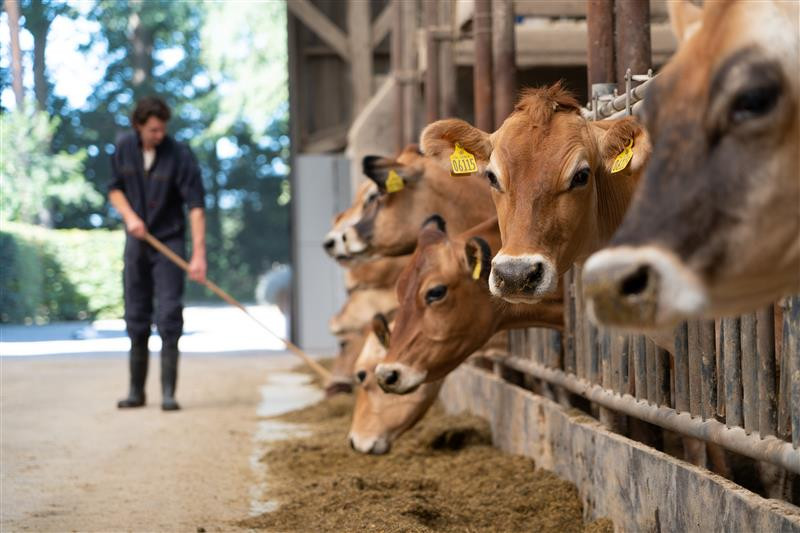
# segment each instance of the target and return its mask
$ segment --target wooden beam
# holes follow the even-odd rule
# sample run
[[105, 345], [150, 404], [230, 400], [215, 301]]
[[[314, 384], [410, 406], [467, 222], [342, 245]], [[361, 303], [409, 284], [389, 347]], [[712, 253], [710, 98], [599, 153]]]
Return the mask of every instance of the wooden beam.
[[350, 42], [351, 74], [354, 101], [353, 112], [353, 118], [367, 105], [372, 93], [372, 77], [373, 71], [372, 48], [370, 38], [371, 27], [370, 20], [370, 4], [361, 0], [349, 0], [348, 7], [347, 22]]
[[288, 0], [287, 4], [289, 11], [301, 21], [306, 26], [336, 51], [343, 60], [350, 61], [350, 54], [348, 41], [343, 32], [322, 13], [308, 0]]
[[379, 45], [390, 31], [396, 12], [393, 6], [393, 2], [389, 1], [381, 13], [372, 25], [371, 46], [373, 49]]

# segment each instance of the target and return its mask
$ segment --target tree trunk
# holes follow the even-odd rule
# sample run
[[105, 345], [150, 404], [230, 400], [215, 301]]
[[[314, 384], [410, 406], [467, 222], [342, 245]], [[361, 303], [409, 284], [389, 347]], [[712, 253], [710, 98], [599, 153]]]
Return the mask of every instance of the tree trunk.
[[128, 35], [131, 45], [132, 52], [131, 61], [133, 68], [133, 72], [132, 83], [135, 90], [143, 87], [151, 80], [153, 67], [154, 37], [154, 33], [152, 29], [145, 26], [142, 21], [140, 12], [143, 7], [141, 1], [131, 2], [136, 7], [131, 14], [129, 18]]
[[47, 38], [52, 20], [48, 14], [42, 0], [32, 0], [30, 8], [26, 13], [26, 25], [33, 35], [34, 45], [33, 71], [34, 83], [34, 92], [37, 105], [40, 110], [46, 110], [47, 102], [49, 95], [49, 87], [46, 75], [46, 68], [45, 55], [47, 42]]
[[19, 34], [19, 23], [20, 13], [18, 0], [6, 0], [5, 4], [8, 15], [8, 24], [9, 26], [12, 67], [12, 87], [15, 97], [18, 111], [22, 111], [24, 103], [24, 94], [22, 78], [23, 73], [22, 69], [21, 52]]

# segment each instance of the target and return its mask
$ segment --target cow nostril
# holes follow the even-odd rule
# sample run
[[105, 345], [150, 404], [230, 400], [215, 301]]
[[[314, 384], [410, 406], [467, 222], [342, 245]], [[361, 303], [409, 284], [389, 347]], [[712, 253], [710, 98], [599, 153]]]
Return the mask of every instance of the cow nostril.
[[332, 249], [335, 244], [334, 240], [332, 238], [324, 241], [323, 245], [325, 249]]
[[395, 370], [393, 370], [387, 374], [384, 380], [385, 384], [391, 385], [395, 384], [397, 382], [399, 378], [399, 373]]
[[526, 287], [534, 287], [539, 284], [541, 280], [543, 272], [543, 268], [542, 263], [536, 263], [534, 267], [525, 277]]
[[649, 277], [649, 267], [645, 265], [638, 267], [634, 272], [623, 279], [620, 288], [621, 295], [628, 295], [633, 296], [642, 293], [647, 288]]
[[348, 438], [351, 449], [356, 450], [356, 448], [354, 442], [352, 438]]
[[363, 370], [359, 370], [356, 375], [359, 382], [362, 383], [365, 381], [367, 374], [367, 372]]
[[342, 238], [343, 242], [347, 242], [347, 236], [345, 232], [343, 235], [342, 233]]

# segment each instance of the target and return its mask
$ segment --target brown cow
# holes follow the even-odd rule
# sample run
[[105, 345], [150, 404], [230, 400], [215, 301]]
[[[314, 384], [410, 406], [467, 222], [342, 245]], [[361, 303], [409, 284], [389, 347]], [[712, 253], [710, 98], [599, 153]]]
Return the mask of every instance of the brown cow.
[[333, 335], [342, 335], [356, 331], [360, 331], [363, 326], [370, 323], [373, 316], [378, 313], [388, 314], [398, 307], [397, 298], [394, 288], [384, 288], [380, 289], [368, 289], [352, 291], [345, 303], [339, 311], [329, 322], [329, 329]]
[[623, 223], [607, 248], [588, 259], [584, 273], [584, 286], [595, 315], [603, 323], [639, 327], [667, 327], [692, 316], [726, 316], [748, 311], [800, 290], [800, 36], [800, 6], [799, 2], [757, 1], [706, 2], [702, 13], [687, 3], [674, 3], [671, 15], [683, 44], [649, 89], [644, 103], [646, 124], [654, 140], [655, 149], [641, 187]]
[[353, 224], [360, 219], [364, 210], [379, 197], [379, 192], [376, 185], [371, 180], [366, 180], [361, 183], [356, 192], [352, 205], [347, 209], [336, 216], [334, 220], [332, 228], [325, 237], [323, 241], [323, 247], [326, 252], [344, 266], [349, 266], [349, 260], [353, 258], [347, 253], [345, 238], [346, 240], [345, 232]]
[[396, 439], [420, 420], [434, 402], [442, 385], [442, 380], [423, 385], [410, 394], [403, 396], [389, 394], [380, 389], [375, 379], [374, 368], [385, 358], [386, 350], [374, 334], [370, 334], [355, 365], [358, 385], [351, 427], [348, 437], [351, 447], [355, 450], [363, 453], [378, 454], [387, 453]]
[[347, 252], [350, 257], [393, 256], [409, 254], [414, 251], [419, 227], [430, 214], [439, 213], [448, 220], [453, 231], [461, 232], [495, 215], [494, 207], [490, 198], [489, 186], [483, 178], [474, 175], [453, 176], [436, 161], [421, 155], [415, 144], [405, 149], [396, 160], [374, 156], [366, 156], [363, 162], [364, 172], [377, 187], [380, 193], [377, 199], [364, 209], [359, 220], [350, 226], [345, 233]]
[[[581, 115], [579, 105], [574, 97], [558, 83], [550, 87], [526, 90], [513, 112], [496, 132], [488, 134], [462, 121], [453, 119], [434, 122], [422, 132], [422, 147], [427, 155], [447, 160], [458, 142], [476, 158], [479, 173], [486, 176], [492, 187], [492, 196], [496, 205], [502, 239], [502, 247], [493, 259], [489, 285], [493, 294], [513, 303], [532, 303], [555, 291], [560, 278], [575, 262], [581, 262], [610, 238], [620, 223], [651, 149], [647, 134], [633, 117], [612, 121], [590, 122]], [[612, 174], [612, 166], [629, 144], [632, 156], [622, 169]]]
[[403, 394], [414, 390], [423, 383], [441, 379], [485, 343], [498, 330], [537, 326], [563, 328], [563, 300], [561, 294], [545, 297], [536, 305], [511, 304], [490, 295], [488, 284], [491, 248], [499, 246], [500, 236], [496, 218], [491, 219], [454, 238], [447, 236], [442, 218], [432, 217], [419, 234], [419, 243], [410, 263], [403, 272], [397, 284], [397, 294], [400, 304], [390, 342], [388, 330], [375, 332], [386, 337], [389, 348], [385, 361], [375, 369], [379, 385], [387, 392]]

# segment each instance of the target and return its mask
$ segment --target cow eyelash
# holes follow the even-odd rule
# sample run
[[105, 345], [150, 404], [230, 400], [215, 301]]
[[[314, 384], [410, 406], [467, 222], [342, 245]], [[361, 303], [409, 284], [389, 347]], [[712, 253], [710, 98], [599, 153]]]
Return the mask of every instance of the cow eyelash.
[[771, 111], [775, 106], [780, 95], [781, 88], [778, 83], [771, 84], [748, 88], [739, 92], [734, 98], [730, 108], [729, 114], [731, 123], [735, 124], [739, 124], [751, 119], [765, 115]]
[[585, 186], [588, 182], [591, 173], [589, 167], [585, 167], [578, 170], [573, 174], [569, 187], [570, 190], [581, 187]]
[[428, 306], [435, 302], [441, 300], [446, 296], [447, 292], [447, 287], [444, 285], [438, 285], [426, 291], [425, 297], [425, 301]]

